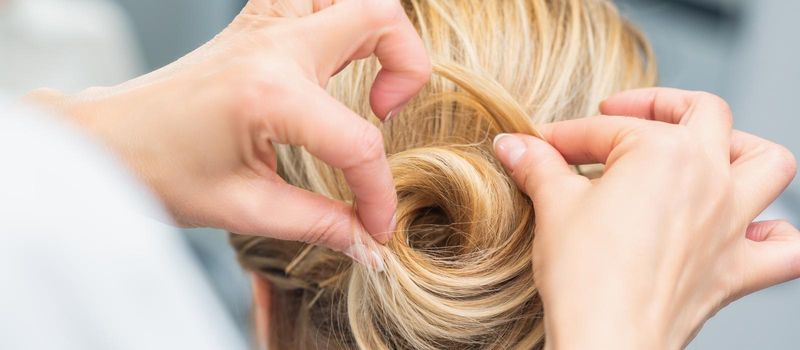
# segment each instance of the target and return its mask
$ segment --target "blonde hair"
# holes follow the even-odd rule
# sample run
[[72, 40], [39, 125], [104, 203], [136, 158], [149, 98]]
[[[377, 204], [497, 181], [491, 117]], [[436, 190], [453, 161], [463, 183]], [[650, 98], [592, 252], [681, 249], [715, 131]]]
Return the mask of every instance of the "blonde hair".
[[[271, 283], [270, 349], [532, 349], [543, 345], [542, 305], [537, 295], [531, 263], [534, 212], [530, 202], [515, 186], [491, 153], [491, 139], [500, 132], [535, 133], [534, 124], [594, 115], [601, 100], [617, 91], [655, 84], [655, 71], [650, 48], [640, 34], [622, 18], [610, 0], [404, 0], [404, 6], [426, 44], [436, 70], [429, 85], [388, 124], [375, 123], [382, 129], [399, 199], [397, 233], [383, 249], [386, 267], [383, 273], [372, 272], [338, 253], [300, 243], [236, 235], [230, 237], [243, 265]], [[353, 200], [340, 172], [320, 162], [301, 149], [281, 146], [279, 150], [279, 172], [289, 183], [342, 201]], [[368, 100], [370, 84], [380, 66], [374, 59], [355, 62], [330, 82], [329, 92], [362, 116], [371, 115]]]

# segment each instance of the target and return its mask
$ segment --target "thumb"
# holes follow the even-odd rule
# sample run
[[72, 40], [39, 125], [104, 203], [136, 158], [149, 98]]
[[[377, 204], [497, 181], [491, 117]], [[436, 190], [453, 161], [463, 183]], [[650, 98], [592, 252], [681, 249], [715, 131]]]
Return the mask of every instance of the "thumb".
[[518, 186], [531, 197], [534, 202], [545, 200], [550, 196], [561, 194], [565, 190], [589, 185], [589, 180], [574, 173], [561, 154], [554, 148], [542, 140], [532, 136], [517, 134], [498, 134], [494, 140], [494, 149], [498, 158], [511, 175]]
[[777, 220], [752, 223], [747, 229], [746, 235], [749, 240], [749, 260], [747, 265], [750, 269], [745, 276], [743, 295], [778, 284], [800, 278], [800, 233], [794, 226], [784, 221]]

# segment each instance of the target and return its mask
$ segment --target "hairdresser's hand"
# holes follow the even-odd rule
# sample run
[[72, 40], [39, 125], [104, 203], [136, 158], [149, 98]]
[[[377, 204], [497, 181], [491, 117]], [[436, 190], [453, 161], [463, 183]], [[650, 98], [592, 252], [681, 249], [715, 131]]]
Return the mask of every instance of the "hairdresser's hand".
[[[50, 91], [32, 92], [31, 99], [54, 106], [70, 116], [116, 151], [158, 194], [179, 223], [188, 226], [212, 226], [236, 232], [321, 244], [345, 252], [351, 245], [354, 231], [371, 241], [364, 228], [380, 243], [389, 240], [396, 204], [396, 196], [379, 129], [328, 95], [324, 88], [329, 78], [351, 61], [376, 55], [383, 66], [372, 87], [371, 102], [374, 113], [383, 120], [410, 99], [428, 81], [431, 67], [422, 42], [397, 0], [291, 1], [251, 0], [241, 14], [217, 38], [176, 62], [150, 74], [112, 88], [94, 88], [70, 97]], [[288, 185], [276, 174], [276, 156], [272, 143], [299, 145], [323, 161], [342, 170], [356, 198], [358, 218], [350, 206]]]
[[[548, 345], [552, 349], [677, 349], [687, 345], [706, 320], [727, 304], [750, 293], [800, 276], [800, 234], [792, 225], [779, 221], [751, 223], [787, 186], [796, 173], [795, 159], [785, 148], [731, 128], [732, 115], [724, 100], [709, 94], [666, 89], [646, 89], [622, 93], [602, 103], [603, 114], [640, 117], [603, 116], [551, 124], [541, 128], [547, 143], [529, 136], [508, 136], [497, 138], [496, 151], [520, 187], [532, 197], [537, 221], [533, 259], [536, 282], [544, 302]], [[604, 176], [592, 181], [573, 173], [568, 164], [606, 163]]]

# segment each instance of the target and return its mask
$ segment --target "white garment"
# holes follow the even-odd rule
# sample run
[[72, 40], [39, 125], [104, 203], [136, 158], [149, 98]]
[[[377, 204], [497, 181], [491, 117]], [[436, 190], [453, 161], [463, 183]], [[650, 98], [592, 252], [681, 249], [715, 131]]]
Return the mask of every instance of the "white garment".
[[119, 83], [129, 79], [141, 72], [143, 66], [141, 56], [133, 38], [126, 15], [112, 2], [102, 0], [0, 0], [0, 94], [18, 96], [33, 89], [46, 86], [68, 92], [76, 92], [91, 86], [105, 86]]
[[0, 252], [0, 349], [54, 349], [58, 350], [97, 349], [247, 349], [245, 343], [173, 229], [165, 224], [166, 218], [147, 190], [128, 174], [115, 159], [64, 121], [35, 111], [11, 107], [0, 99]]

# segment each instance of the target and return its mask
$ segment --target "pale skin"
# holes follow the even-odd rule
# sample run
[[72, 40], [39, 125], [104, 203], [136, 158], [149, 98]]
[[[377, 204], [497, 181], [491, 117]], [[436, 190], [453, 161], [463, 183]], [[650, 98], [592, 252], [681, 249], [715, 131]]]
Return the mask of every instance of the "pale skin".
[[[796, 162], [792, 154], [782, 146], [730, 128], [732, 115], [723, 99], [706, 93], [657, 88], [624, 92], [605, 101], [600, 110], [609, 115], [539, 126], [547, 143], [528, 135], [503, 135], [496, 138], [495, 151], [520, 187], [531, 196], [537, 211], [536, 241], [532, 253], [537, 285], [545, 305], [547, 349], [681, 349], [719, 309], [749, 293], [800, 277], [800, 231], [784, 221], [751, 222], [754, 218], [784, 190], [796, 174]], [[270, 283], [256, 276], [252, 278], [259, 342], [267, 344]], [[599, 179], [589, 180], [573, 173], [567, 164], [586, 164], [604, 162], [608, 171]]]
[[[324, 92], [326, 81], [351, 61], [375, 54], [384, 66], [371, 89], [371, 102], [375, 115], [384, 120], [404, 105], [429, 79], [431, 66], [422, 43], [397, 0], [284, 1], [252, 0], [228, 28], [206, 45], [162, 69], [112, 88], [93, 88], [72, 96], [45, 89], [30, 93], [29, 100], [60, 112], [117, 153], [157, 194], [178, 224], [215, 227], [240, 233], [313, 243], [342, 251], [373, 267], [377, 262], [352, 253], [353, 235], [385, 244], [392, 236], [396, 197], [379, 130]], [[627, 92], [607, 100], [602, 107], [602, 113], [629, 117], [598, 117], [541, 126], [546, 142], [522, 134], [499, 137], [495, 152], [537, 208], [536, 251], [532, 252], [537, 286], [545, 303], [548, 346], [553, 349], [620, 348], [674, 349], [682, 347], [714, 312], [737, 297], [800, 276], [800, 233], [784, 222], [750, 223], [777, 196], [796, 173], [794, 158], [780, 146], [731, 129], [731, 115], [723, 101], [709, 94], [660, 89]], [[272, 143], [298, 145], [345, 173], [359, 208], [290, 186], [276, 174], [276, 158]], [[566, 164], [599, 163], [607, 164], [607, 173], [592, 182], [572, 173]], [[254, 288], [257, 305], [266, 306], [269, 285], [260, 280]], [[262, 323], [268, 316], [267, 307], [256, 308]]]
[[[371, 267], [380, 262], [351, 248], [356, 234], [361, 242], [387, 243], [394, 229], [396, 194], [379, 129], [328, 95], [324, 89], [328, 79], [351, 61], [376, 55], [383, 67], [372, 85], [371, 104], [375, 115], [384, 120], [401, 107], [428, 81], [432, 67], [419, 37], [398, 1], [365, 0], [276, 2], [269, 0], [252, 0], [222, 33], [205, 45], [168, 66], [115, 87], [90, 89], [70, 97], [47, 89], [33, 92], [29, 97], [68, 116], [114, 150], [155, 191], [178, 224], [191, 227], [215, 227], [242, 234], [261, 235], [322, 245], [348, 254]], [[326, 163], [342, 170], [356, 199], [357, 213], [351, 205], [288, 185], [276, 173], [276, 155], [272, 143], [299, 145]]]
[[[526, 135], [507, 135], [496, 138], [495, 151], [522, 190], [531, 196], [537, 217], [533, 257], [536, 284], [544, 303], [548, 349], [679, 349], [685, 346], [711, 316], [724, 306], [749, 293], [800, 277], [800, 231], [784, 221], [751, 222], [783, 191], [797, 173], [793, 155], [783, 147], [732, 128], [732, 113], [723, 99], [707, 93], [657, 88], [624, 92], [605, 101], [600, 110], [607, 115], [541, 126], [541, 132], [548, 143]], [[593, 181], [572, 173], [568, 164], [606, 163], [606, 173]]]

